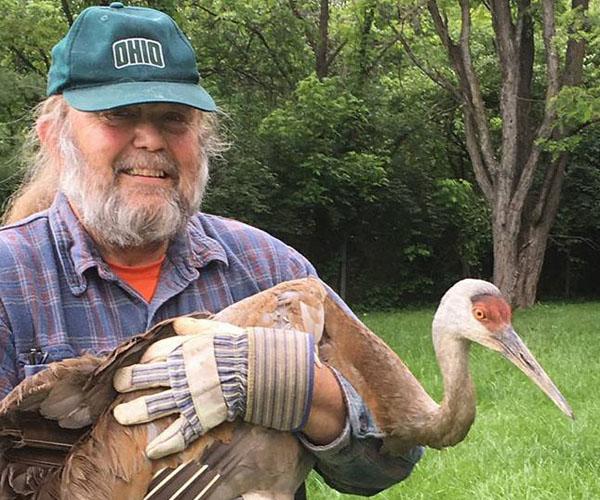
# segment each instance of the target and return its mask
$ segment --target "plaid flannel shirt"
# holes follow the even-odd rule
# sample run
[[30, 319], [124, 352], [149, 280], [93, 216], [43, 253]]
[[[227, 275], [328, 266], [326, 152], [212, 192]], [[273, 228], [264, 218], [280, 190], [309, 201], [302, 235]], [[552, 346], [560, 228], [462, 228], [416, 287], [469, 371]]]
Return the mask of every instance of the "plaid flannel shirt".
[[[169, 246], [155, 295], [150, 304], [113, 273], [72, 211], [65, 197], [59, 194], [49, 209], [0, 230], [0, 396], [4, 396], [23, 378], [36, 372], [47, 363], [88, 353], [105, 354], [131, 336], [147, 330], [162, 320], [201, 310], [217, 312], [233, 303], [284, 281], [317, 274], [311, 264], [296, 251], [264, 232], [236, 221], [200, 213], [191, 219], [186, 229]], [[406, 457], [392, 458], [378, 453], [381, 434], [360, 397], [346, 381], [341, 378], [349, 415], [345, 430], [335, 442], [327, 446], [313, 446], [303, 438], [303, 444], [316, 455], [318, 468], [330, 484], [345, 491], [372, 494], [406, 478], [421, 455], [420, 447]]]

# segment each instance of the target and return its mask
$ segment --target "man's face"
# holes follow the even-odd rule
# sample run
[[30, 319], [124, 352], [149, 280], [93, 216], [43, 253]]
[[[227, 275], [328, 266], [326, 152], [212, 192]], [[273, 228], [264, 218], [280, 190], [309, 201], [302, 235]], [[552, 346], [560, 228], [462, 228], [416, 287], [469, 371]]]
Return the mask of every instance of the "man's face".
[[134, 246], [168, 239], [199, 206], [206, 180], [206, 163], [198, 136], [201, 114], [193, 108], [181, 105], [160, 103], [131, 106], [97, 113], [81, 112], [71, 108], [68, 113], [70, 136], [61, 142], [64, 166], [61, 185], [86, 227], [106, 241], [119, 246]]

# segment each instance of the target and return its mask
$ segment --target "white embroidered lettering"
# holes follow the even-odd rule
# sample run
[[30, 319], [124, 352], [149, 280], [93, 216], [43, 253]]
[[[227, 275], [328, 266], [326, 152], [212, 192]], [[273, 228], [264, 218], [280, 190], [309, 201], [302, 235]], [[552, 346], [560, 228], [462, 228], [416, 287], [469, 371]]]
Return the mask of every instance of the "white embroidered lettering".
[[150, 64], [161, 67], [164, 67], [164, 63], [163, 58], [162, 49], [161, 45], [157, 42], [150, 41], [147, 45], [148, 50], [149, 54], [149, 58]]
[[117, 41], [113, 45], [113, 57], [115, 68], [119, 69], [134, 65], [148, 65], [161, 68], [165, 68], [165, 63], [161, 44], [157, 41], [143, 38], [131, 38]]

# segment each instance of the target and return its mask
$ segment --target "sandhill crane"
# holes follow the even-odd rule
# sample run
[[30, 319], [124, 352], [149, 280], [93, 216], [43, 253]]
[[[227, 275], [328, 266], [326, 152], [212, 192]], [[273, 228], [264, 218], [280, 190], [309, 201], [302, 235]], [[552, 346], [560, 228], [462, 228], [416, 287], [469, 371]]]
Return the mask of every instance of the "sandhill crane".
[[[182, 499], [290, 498], [313, 465], [313, 460], [292, 435], [236, 422], [222, 424], [197, 440], [186, 451], [152, 462], [143, 455], [147, 443], [172, 422], [174, 417], [128, 428], [117, 424], [110, 410], [117, 404], [140, 396], [140, 391], [118, 396], [112, 388], [112, 377], [117, 368], [138, 362], [147, 345], [174, 334], [174, 321], [195, 321], [189, 317], [166, 321], [115, 350], [106, 360], [89, 356], [51, 364], [48, 369], [23, 382], [0, 403], [1, 493], [6, 498], [69, 499]], [[441, 404], [436, 404], [396, 354], [352, 314], [332, 299], [318, 279], [310, 278], [283, 283], [231, 306], [212, 318], [240, 326], [260, 326], [301, 329], [316, 336], [321, 360], [339, 369], [366, 401], [385, 437], [384, 445], [393, 452], [400, 452], [418, 444], [438, 448], [454, 445], [465, 437], [475, 417], [475, 397], [468, 367], [469, 344], [475, 341], [504, 355], [534, 381], [565, 414], [572, 416], [571, 407], [511, 327], [511, 310], [494, 284], [478, 280], [462, 280], [451, 288], [443, 297], [433, 321], [433, 343], [446, 390]], [[8, 496], [19, 490], [23, 496]]]

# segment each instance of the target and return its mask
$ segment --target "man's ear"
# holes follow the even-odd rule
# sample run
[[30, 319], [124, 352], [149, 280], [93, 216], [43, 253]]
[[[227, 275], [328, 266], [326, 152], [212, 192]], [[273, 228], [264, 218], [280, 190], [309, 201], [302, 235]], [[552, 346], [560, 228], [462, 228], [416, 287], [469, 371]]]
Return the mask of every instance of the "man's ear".
[[35, 125], [36, 133], [39, 139], [40, 144], [43, 150], [44, 149], [60, 170], [61, 161], [60, 159], [61, 155], [58, 140], [58, 133], [55, 120], [48, 116], [42, 116], [37, 120]]
[[42, 117], [37, 120], [35, 125], [37, 134], [41, 144], [47, 147], [51, 136], [51, 121], [46, 117]]

